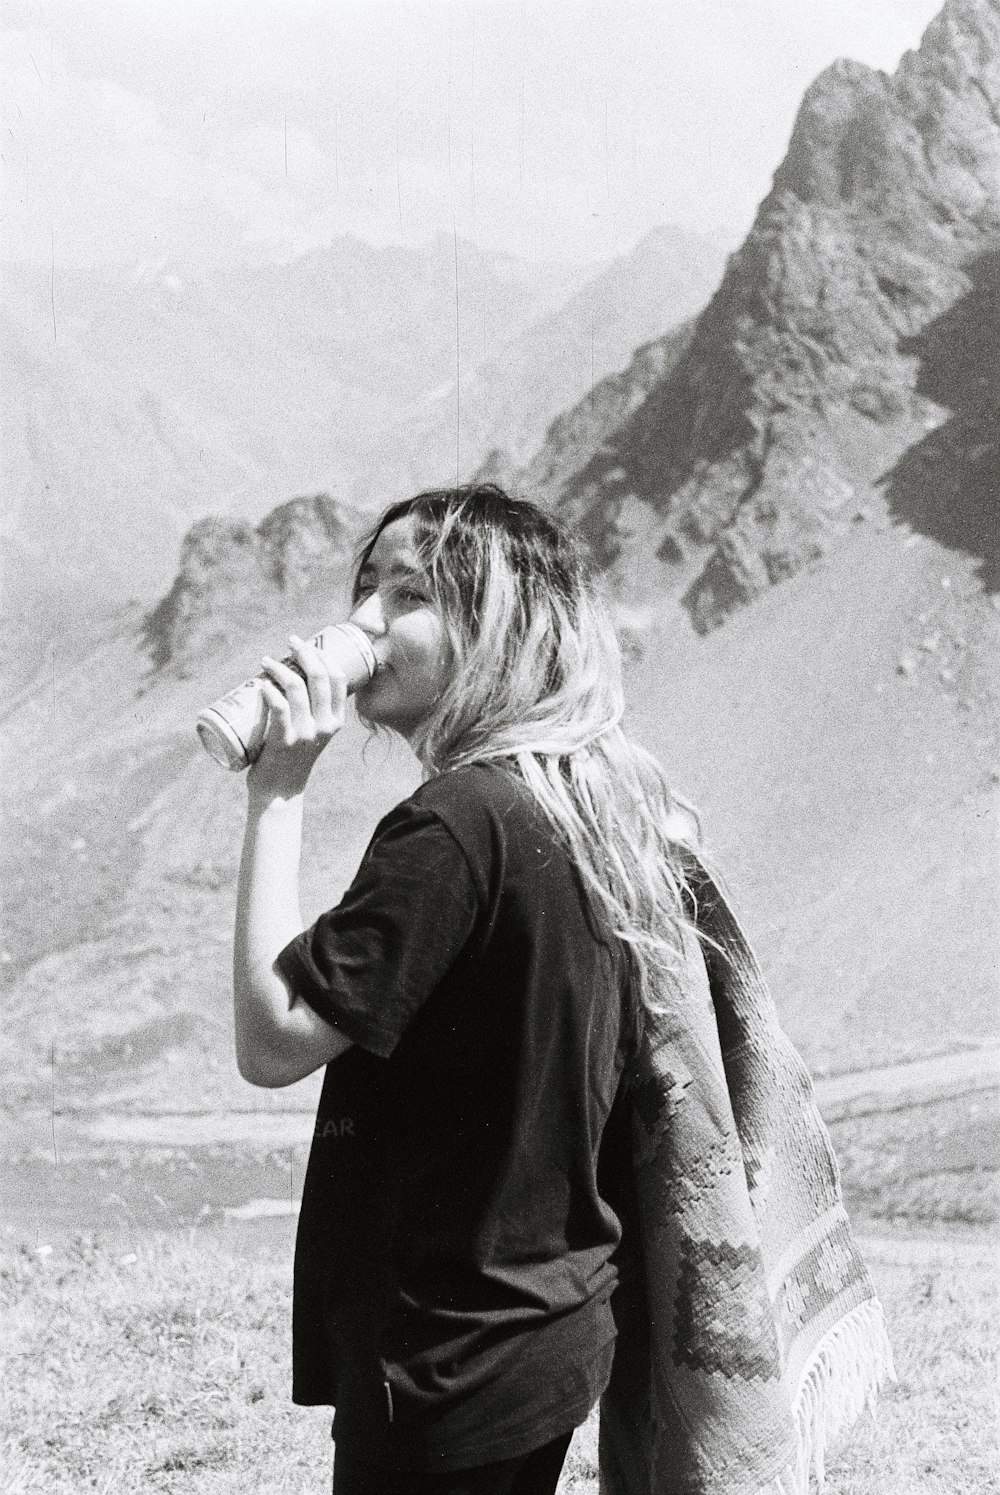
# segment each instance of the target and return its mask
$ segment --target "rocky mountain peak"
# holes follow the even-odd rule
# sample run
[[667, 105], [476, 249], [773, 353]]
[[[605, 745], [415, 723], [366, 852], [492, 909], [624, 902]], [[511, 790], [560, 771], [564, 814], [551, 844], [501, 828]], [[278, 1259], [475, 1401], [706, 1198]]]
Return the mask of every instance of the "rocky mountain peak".
[[774, 178], [774, 192], [793, 192], [801, 201], [815, 204], [866, 207], [885, 222], [901, 212], [907, 227], [918, 232], [936, 223], [954, 226], [966, 218], [984, 228], [996, 223], [996, 193], [989, 188], [1000, 178], [1000, 154], [994, 129], [1000, 67], [997, 50], [998, 9], [993, 0], [950, 0], [926, 31], [919, 50], [907, 53], [893, 78], [857, 62], [841, 59], [823, 72], [807, 90], [799, 111], [788, 151]]
[[285, 591], [303, 591], [326, 573], [333, 564], [340, 564], [350, 554], [361, 524], [360, 515], [323, 494], [312, 498], [297, 498], [276, 507], [261, 522], [258, 532], [264, 563], [277, 587]]
[[[855, 518], [857, 490], [877, 482], [896, 515], [931, 524], [925, 474], [918, 504], [904, 454], [919, 445], [937, 474], [938, 508], [954, 501], [956, 448], [996, 447], [996, 431], [980, 408], [956, 413], [939, 376], [932, 394], [922, 368], [933, 346], [939, 368], [941, 339], [932, 329], [967, 297], [964, 322], [986, 310], [994, 278], [982, 265], [1000, 246], [1000, 7], [995, 0], [948, 0], [916, 51], [906, 55], [893, 78], [846, 60], [827, 68], [807, 90], [773, 187], [680, 358], [668, 363], [639, 404], [598, 446], [585, 442], [575, 463], [542, 449], [531, 471], [556, 475], [543, 492], [582, 526], [601, 562], [628, 587], [643, 559], [632, 551], [649, 543], [649, 524], [621, 521], [639, 507], [657, 516], [663, 586], [686, 585], [685, 602], [698, 628], [709, 629], [765, 588], [821, 556]], [[982, 549], [985, 525], [960, 522], [953, 506], [951, 523], [938, 514], [936, 529], [982, 557], [987, 581], [996, 556]], [[932, 427], [949, 422], [950, 446], [924, 444]]]
[[156, 668], [171, 666], [184, 671], [218, 641], [233, 621], [261, 618], [298, 600], [311, 589], [340, 582], [363, 524], [360, 514], [326, 495], [296, 498], [278, 506], [256, 527], [247, 521], [215, 516], [196, 521], [183, 540], [178, 572], [168, 593], [145, 619], [145, 639]]
[[[803, 202], [837, 204], [859, 198], [869, 198], [886, 179], [898, 176], [897, 161], [886, 162], [884, 144], [893, 136], [895, 123], [890, 82], [883, 74], [852, 60], [839, 60], [826, 69], [808, 88], [799, 109], [788, 151], [774, 178], [774, 192], [791, 192]], [[912, 139], [904, 142], [912, 148]]]

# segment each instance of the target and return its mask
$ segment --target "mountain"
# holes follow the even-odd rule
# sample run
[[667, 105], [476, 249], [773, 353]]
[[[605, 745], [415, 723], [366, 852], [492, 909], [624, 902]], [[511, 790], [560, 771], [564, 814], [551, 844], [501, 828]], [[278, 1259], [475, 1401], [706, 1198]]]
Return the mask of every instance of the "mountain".
[[753, 224], [684, 349], [596, 446], [588, 437], [574, 454], [562, 421], [529, 466], [525, 477], [583, 528], [609, 578], [634, 598], [638, 575], [648, 597], [682, 589], [694, 626], [707, 631], [761, 592], [827, 553], [869, 507], [873, 489], [897, 517], [977, 557], [984, 585], [997, 585], [997, 268], [1000, 251], [1000, 9], [994, 0], [948, 0], [916, 51], [906, 54], [892, 78], [855, 62], [839, 61], [818, 77], [804, 96], [787, 153]]
[[313, 597], [317, 607], [326, 595], [338, 596], [363, 522], [360, 514], [323, 494], [314, 498], [293, 500], [277, 507], [255, 528], [249, 521], [213, 517], [199, 521], [189, 531], [182, 545], [178, 572], [169, 591], [145, 619], [143, 633], [154, 668], [170, 666], [177, 673], [189, 673], [210, 654], [230, 646], [255, 623], [266, 625], [271, 616], [305, 605]]
[[[570, 494], [575, 476], [582, 464], [595, 462], [610, 450], [616, 434], [643, 405], [660, 383], [669, 375], [690, 346], [695, 326], [689, 321], [635, 350], [626, 367], [601, 379], [577, 404], [551, 421], [544, 443], [522, 470], [511, 469], [510, 482], [525, 492], [555, 502], [561, 513], [587, 540], [597, 566], [609, 567], [618, 551], [608, 546], [609, 532], [604, 523], [604, 513], [595, 506], [574, 505]], [[602, 472], [605, 496], [614, 492], [615, 485], [628, 482], [624, 470], [607, 465]]]
[[[540, 445], [551, 422], [606, 377], [613, 377], [630, 362], [636, 347], [669, 332], [701, 310], [718, 284], [725, 262], [724, 246], [718, 237], [662, 227], [648, 234], [630, 253], [614, 261], [556, 309], [529, 325], [522, 333], [497, 336], [482, 363], [469, 359], [459, 378], [441, 386], [405, 416], [371, 455], [366, 496], [438, 485], [458, 467], [464, 479], [490, 459], [508, 472], [525, 463]], [[474, 309], [463, 316], [474, 324]]]
[[286, 265], [221, 269], [199, 276], [169, 263], [141, 265], [128, 279], [110, 271], [5, 272], [0, 321], [3, 369], [0, 415], [0, 474], [5, 500], [0, 532], [5, 549], [2, 656], [31, 660], [54, 641], [60, 651], [114, 607], [134, 598], [149, 601], [169, 585], [180, 540], [194, 518], [221, 511], [255, 521], [282, 498], [327, 488], [343, 499], [364, 491], [372, 450], [405, 411], [452, 377], [455, 366], [455, 273], [469, 319], [462, 329], [461, 350], [471, 370], [504, 338], [514, 337], [573, 293], [591, 270], [532, 266], [442, 235], [421, 248], [375, 247], [348, 236]]
[[4, 376], [1, 409], [5, 552], [3, 665], [68, 641], [129, 598], [148, 600], [169, 583], [177, 546], [193, 518], [221, 512], [253, 522], [282, 497], [325, 489], [357, 507], [378, 506], [389, 496], [471, 473], [492, 447], [505, 446], [519, 463], [539, 444], [550, 419], [603, 375], [625, 364], [634, 346], [703, 307], [722, 272], [723, 250], [714, 238], [664, 228], [649, 235], [632, 253], [604, 268], [529, 265], [441, 234], [421, 249], [368, 245], [350, 235], [287, 264], [215, 270], [202, 276], [168, 262], [140, 265], [128, 278], [109, 270], [6, 273], [0, 315]]

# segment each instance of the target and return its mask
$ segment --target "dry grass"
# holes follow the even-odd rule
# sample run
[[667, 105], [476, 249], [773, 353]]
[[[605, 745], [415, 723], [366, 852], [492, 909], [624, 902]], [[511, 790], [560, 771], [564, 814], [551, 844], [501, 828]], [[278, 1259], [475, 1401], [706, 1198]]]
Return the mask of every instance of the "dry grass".
[[[8, 1495], [63, 1495], [94, 1491], [110, 1495], [138, 1490], [194, 1495], [308, 1495], [328, 1489], [331, 1448], [325, 1410], [293, 1408], [288, 1398], [290, 1266], [288, 1251], [251, 1249], [233, 1237], [158, 1235], [136, 1244], [80, 1238], [40, 1253], [34, 1244], [8, 1247], [0, 1260], [5, 1394], [1, 1488]], [[900, 1381], [884, 1399], [878, 1421], [861, 1429], [829, 1469], [828, 1495], [980, 1495], [1000, 1488], [997, 1460], [995, 1277], [980, 1260], [943, 1265], [876, 1265], [879, 1286], [892, 1324]], [[575, 1441], [562, 1489], [575, 1495], [596, 1493], [592, 1427]]]
[[237, 1252], [216, 1238], [157, 1235], [131, 1248], [121, 1243], [94, 1244], [83, 1237], [44, 1256], [27, 1247], [7, 1252], [0, 1277], [6, 1301], [4, 1495], [60, 1495], [91, 1490], [111, 1495], [136, 1489], [218, 1495], [263, 1491], [286, 1495], [327, 1488], [331, 1454], [328, 1412], [293, 1408], [288, 1399], [290, 1266], [272, 1255]]
[[1000, 1403], [998, 1399], [1000, 1344], [996, 1267], [984, 1258], [970, 1263], [959, 1260], [928, 1266], [875, 1264], [874, 1273], [890, 1327], [899, 1382], [885, 1393], [876, 1420], [862, 1423], [830, 1466], [826, 1495], [967, 1495], [983, 1495], [1000, 1490]]

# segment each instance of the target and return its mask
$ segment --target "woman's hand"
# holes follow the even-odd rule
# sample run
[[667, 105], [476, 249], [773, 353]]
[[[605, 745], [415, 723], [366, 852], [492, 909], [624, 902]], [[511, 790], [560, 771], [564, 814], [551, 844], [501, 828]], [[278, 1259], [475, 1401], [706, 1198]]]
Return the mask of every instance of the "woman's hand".
[[265, 678], [261, 687], [269, 707], [270, 718], [264, 748], [248, 774], [248, 787], [252, 800], [290, 799], [302, 794], [315, 760], [344, 724], [347, 689], [344, 677], [330, 672], [316, 648], [295, 635], [290, 635], [291, 652], [303, 674], [268, 656], [261, 661]]

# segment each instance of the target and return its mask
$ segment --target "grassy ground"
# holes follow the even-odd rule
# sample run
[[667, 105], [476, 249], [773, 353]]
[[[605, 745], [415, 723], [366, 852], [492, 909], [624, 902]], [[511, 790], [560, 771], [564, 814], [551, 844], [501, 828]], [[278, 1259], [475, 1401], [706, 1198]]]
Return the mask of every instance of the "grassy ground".
[[[4, 1400], [0, 1487], [5, 1495], [64, 1495], [68, 1492], [170, 1492], [175, 1495], [307, 1495], [328, 1489], [331, 1448], [326, 1410], [293, 1408], [288, 1399], [290, 1255], [287, 1243], [253, 1246], [244, 1237], [202, 1234], [71, 1240], [40, 1249], [36, 1242], [7, 1243], [0, 1258]], [[885, 1396], [877, 1423], [862, 1427], [829, 1467], [828, 1495], [980, 1495], [1000, 1489], [995, 1392], [997, 1350], [996, 1277], [979, 1255], [914, 1264], [875, 1261], [874, 1268], [894, 1337], [900, 1383]], [[592, 1427], [577, 1436], [564, 1479], [563, 1491], [591, 1495], [597, 1491]]]

